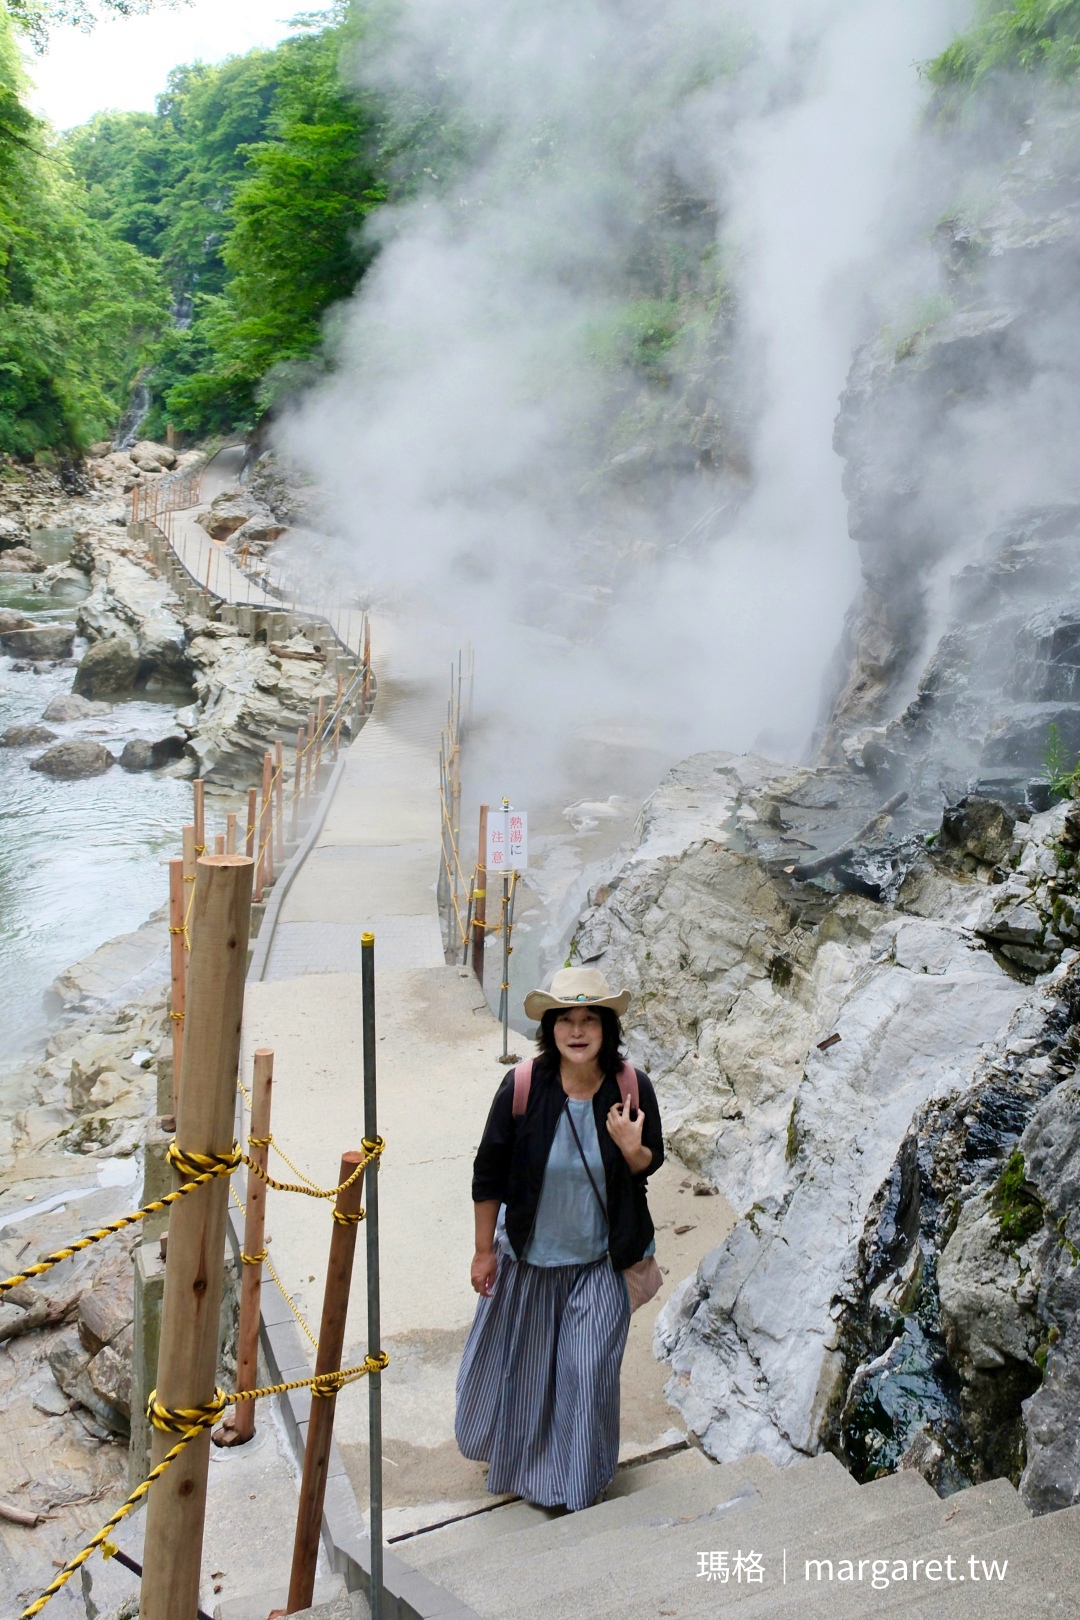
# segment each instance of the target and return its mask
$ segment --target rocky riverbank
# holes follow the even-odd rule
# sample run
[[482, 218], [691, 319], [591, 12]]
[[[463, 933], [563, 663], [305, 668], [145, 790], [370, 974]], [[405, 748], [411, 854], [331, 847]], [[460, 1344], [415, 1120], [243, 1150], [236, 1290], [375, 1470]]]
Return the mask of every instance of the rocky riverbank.
[[[78, 488], [65, 488], [59, 477], [35, 468], [6, 467], [0, 485], [0, 578], [19, 576], [50, 607], [53, 592], [65, 587], [85, 592], [67, 620], [45, 624], [23, 611], [0, 612], [0, 647], [11, 656], [43, 669], [78, 658], [73, 670], [72, 694], [91, 702], [119, 703], [135, 695], [177, 702], [173, 729], [127, 749], [118, 762], [129, 769], [163, 769], [173, 774], [200, 775], [242, 788], [257, 780], [263, 752], [278, 737], [292, 738], [322, 697], [332, 699], [337, 683], [327, 672], [325, 655], [300, 633], [273, 647], [197, 613], [188, 613], [155, 564], [148, 542], [128, 523], [130, 491], [170, 470], [196, 469], [206, 463], [201, 451], [177, 457], [165, 447], [146, 445], [89, 458]], [[67, 778], [107, 770], [117, 760], [77, 736], [62, 752], [35, 757], [34, 767]], [[70, 557], [51, 568], [29, 542], [38, 534], [71, 534]], [[240, 489], [225, 492], [207, 518], [212, 533], [215, 513], [239, 503], [248, 515], [264, 509]], [[7, 738], [8, 747], [37, 748], [51, 739], [30, 733]], [[69, 719], [93, 719], [92, 708], [68, 714]]]
[[[141, 1156], [148, 1126], [158, 1112], [159, 1088], [171, 1092], [171, 1049], [167, 1011], [168, 941], [165, 919], [160, 916], [135, 933], [110, 942], [66, 971], [54, 984], [50, 1004], [59, 1021], [41, 1054], [9, 1062], [0, 1074], [0, 1274], [6, 1278], [77, 1235], [138, 1206], [142, 1183]], [[5, 1295], [0, 1307], [0, 1557], [14, 1613], [34, 1597], [127, 1493], [133, 1302], [130, 1253], [139, 1231], [108, 1239]], [[85, 1610], [77, 1579], [59, 1610], [81, 1616]], [[9, 1504], [24, 1520], [7, 1518], [2, 1504]]]

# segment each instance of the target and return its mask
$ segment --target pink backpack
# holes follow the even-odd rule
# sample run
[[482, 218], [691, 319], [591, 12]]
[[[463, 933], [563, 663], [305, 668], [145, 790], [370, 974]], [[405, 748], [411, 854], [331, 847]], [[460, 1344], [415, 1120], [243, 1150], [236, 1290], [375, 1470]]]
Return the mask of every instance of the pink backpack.
[[[527, 1107], [535, 1059], [528, 1059], [516, 1064], [514, 1071], [514, 1090], [512, 1114], [515, 1119], [524, 1116]], [[624, 1105], [628, 1099], [635, 1112], [639, 1110], [639, 1086], [637, 1074], [633, 1066], [624, 1062], [617, 1078], [618, 1083]]]

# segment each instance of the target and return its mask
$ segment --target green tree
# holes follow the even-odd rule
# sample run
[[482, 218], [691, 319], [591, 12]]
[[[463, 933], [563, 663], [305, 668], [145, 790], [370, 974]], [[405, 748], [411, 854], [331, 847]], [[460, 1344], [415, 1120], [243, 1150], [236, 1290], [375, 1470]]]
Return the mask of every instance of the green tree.
[[1004, 5], [998, 0], [982, 0], [975, 26], [954, 41], [925, 68], [928, 79], [941, 89], [974, 86], [990, 74], [1005, 72], [1026, 74], [1041, 73], [1059, 80], [1072, 80], [1080, 71], [1080, 0], [1011, 0]]
[[167, 300], [155, 267], [88, 213], [83, 193], [51, 139], [48, 128], [28, 112], [23, 103], [25, 84], [8, 14], [0, 13], [0, 449], [26, 457], [47, 446], [76, 451], [87, 441], [110, 432], [123, 411], [144, 347], [159, 331], [166, 314]]

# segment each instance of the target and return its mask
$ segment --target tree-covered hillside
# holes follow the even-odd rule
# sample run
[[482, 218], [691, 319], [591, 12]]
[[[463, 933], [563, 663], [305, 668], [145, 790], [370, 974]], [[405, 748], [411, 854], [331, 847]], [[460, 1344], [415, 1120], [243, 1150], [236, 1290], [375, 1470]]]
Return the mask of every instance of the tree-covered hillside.
[[0, 449], [25, 457], [50, 446], [70, 451], [113, 430], [127, 403], [130, 380], [148, 343], [154, 338], [167, 314], [167, 299], [155, 266], [86, 210], [82, 187], [61, 153], [50, 146], [49, 130], [25, 109], [25, 78], [8, 14], [0, 9], [0, 260]]
[[[346, 20], [346, 8], [296, 21], [296, 33], [273, 50], [256, 50], [213, 67], [198, 63], [175, 69], [154, 113], [106, 113], [58, 138], [26, 108], [26, 83], [12, 17], [32, 36], [72, 8], [25, 6], [0, 11], [0, 419], [0, 451], [25, 456], [48, 448], [69, 454], [117, 430], [137, 379], [148, 385], [152, 406], [142, 431], [163, 434], [168, 423], [195, 434], [249, 427], [317, 350], [326, 308], [352, 290], [371, 255], [357, 240], [362, 221], [382, 197], [372, 110], [344, 89], [338, 63], [359, 26]], [[114, 9], [145, 9], [145, 4], [109, 0]]]
[[364, 218], [386, 193], [376, 169], [373, 111], [343, 88], [338, 62], [356, 26], [340, 15], [330, 22], [300, 19], [297, 33], [273, 50], [256, 50], [213, 67], [200, 64], [175, 69], [154, 114], [103, 114], [63, 138], [62, 151], [85, 186], [88, 209], [109, 231], [153, 260], [171, 299], [174, 317], [146, 357], [153, 404], [145, 431], [160, 434], [168, 422], [196, 434], [250, 426], [318, 347], [324, 311], [353, 289], [370, 255], [356, 240]]

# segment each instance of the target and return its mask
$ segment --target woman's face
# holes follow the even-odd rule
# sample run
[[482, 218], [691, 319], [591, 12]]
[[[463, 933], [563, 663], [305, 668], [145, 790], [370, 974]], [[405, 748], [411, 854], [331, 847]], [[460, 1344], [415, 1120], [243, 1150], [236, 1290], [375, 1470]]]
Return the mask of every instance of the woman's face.
[[603, 1027], [599, 1013], [593, 1008], [579, 1007], [562, 1011], [557, 1015], [554, 1025], [554, 1037], [556, 1046], [563, 1060], [574, 1065], [588, 1065], [597, 1059], [602, 1045]]

